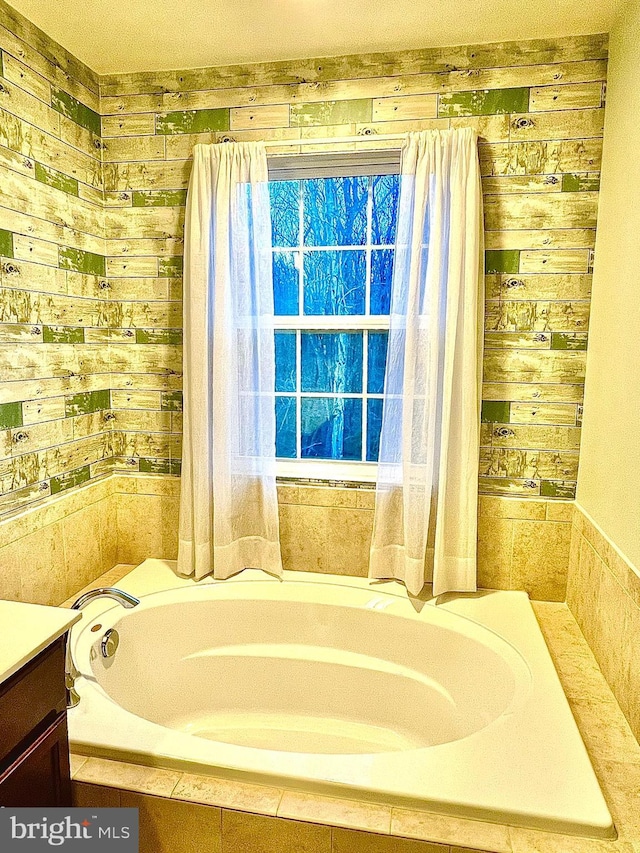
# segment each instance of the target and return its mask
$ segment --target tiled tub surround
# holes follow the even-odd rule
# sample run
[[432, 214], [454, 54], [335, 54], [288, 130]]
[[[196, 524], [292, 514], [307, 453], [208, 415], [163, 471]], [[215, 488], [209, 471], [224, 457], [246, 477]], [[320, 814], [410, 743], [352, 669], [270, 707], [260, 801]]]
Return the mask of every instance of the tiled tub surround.
[[[0, 521], [0, 597], [56, 605], [118, 562], [134, 565], [151, 556], [175, 560], [177, 551], [180, 479], [176, 477], [157, 475], [117, 475], [101, 478], [32, 505]], [[569, 550], [571, 502], [479, 496], [479, 585], [488, 589], [525, 589], [533, 599], [564, 600]], [[278, 490], [283, 558], [285, 569], [366, 576], [373, 518], [374, 490], [310, 485], [279, 485]]]
[[[197, 775], [77, 755], [72, 760], [77, 805], [87, 806], [139, 806], [143, 818], [142, 853], [197, 853], [212, 851], [231, 853], [246, 849], [256, 853], [462, 853], [469, 850], [508, 853], [640, 853], [640, 816], [636, 805], [640, 780], [640, 749], [572, 615], [565, 604], [540, 602], [533, 606], [559, 676], [586, 745], [619, 833], [617, 841], [597, 841], [474, 821], [447, 818], [432, 813], [317, 795], [303, 795], [277, 787], [248, 784], [213, 776]], [[97, 584], [116, 583], [129, 567], [122, 567], [119, 572], [97, 580]]]
[[[567, 501], [481, 496], [479, 500], [479, 549], [478, 582], [480, 587], [498, 589], [525, 589], [533, 599], [564, 601], [565, 597], [571, 526], [572, 503]], [[278, 485], [282, 554], [285, 569], [362, 576], [367, 576], [375, 494], [373, 489], [283, 484]], [[176, 559], [180, 483], [178, 478], [158, 476], [119, 475], [114, 478], [116, 484], [118, 523], [118, 562], [136, 564], [150, 556]]]
[[[567, 596], [567, 602], [636, 737], [640, 740], [640, 573], [613, 544], [580, 506], [576, 505], [574, 510]], [[638, 813], [640, 813], [640, 779], [638, 785]]]
[[96, 577], [114, 566], [117, 558], [117, 539], [115, 483], [113, 477], [102, 477], [76, 489], [71, 490], [31, 506], [15, 515], [0, 520], [0, 598], [49, 605], [58, 605]]
[[193, 144], [230, 138], [270, 140], [392, 133], [424, 128], [474, 126], [480, 132], [486, 228], [486, 295], [485, 372], [480, 489], [482, 493], [572, 498], [577, 471], [583, 379], [602, 140], [607, 47], [603, 35], [512, 43], [99, 78], [1, 1], [0, 136], [0, 378], [0, 513], [8, 512], [111, 470], [179, 474], [181, 450], [181, 286], [184, 203]]
[[[281, 582], [252, 570], [224, 583], [175, 578], [175, 563], [149, 559], [120, 581], [118, 586], [141, 598], [141, 605], [128, 612], [103, 600], [87, 606], [83, 625], [72, 634], [72, 652], [83, 677], [75, 682], [82, 702], [70, 717], [70, 741], [82, 752], [199, 773], [218, 772], [232, 779], [281, 785], [293, 789], [429, 809], [444, 815], [506, 822], [590, 837], [611, 838], [611, 822], [526, 595], [514, 592], [496, 592], [411, 603], [395, 583], [368, 585], [367, 580], [305, 573], [287, 573]], [[101, 632], [114, 627], [121, 637], [116, 661], [106, 662], [95, 651], [100, 642]], [[148, 667], [148, 642], [163, 661], [162, 668]]]

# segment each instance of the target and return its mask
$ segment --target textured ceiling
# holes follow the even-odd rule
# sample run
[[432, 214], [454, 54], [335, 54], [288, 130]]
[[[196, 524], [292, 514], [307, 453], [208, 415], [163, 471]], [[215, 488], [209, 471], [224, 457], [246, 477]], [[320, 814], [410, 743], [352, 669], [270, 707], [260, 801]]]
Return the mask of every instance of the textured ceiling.
[[214, 0], [10, 0], [11, 5], [98, 73], [163, 70], [416, 48], [550, 37], [609, 31], [619, 0], [434, 0], [427, 2], [412, 0]]

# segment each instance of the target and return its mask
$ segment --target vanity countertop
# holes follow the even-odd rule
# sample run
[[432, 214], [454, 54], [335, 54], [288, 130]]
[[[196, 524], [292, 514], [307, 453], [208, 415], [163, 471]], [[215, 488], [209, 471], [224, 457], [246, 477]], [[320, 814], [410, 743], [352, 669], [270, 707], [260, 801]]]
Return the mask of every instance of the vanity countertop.
[[65, 632], [82, 617], [80, 612], [67, 609], [12, 601], [0, 600], [0, 685]]

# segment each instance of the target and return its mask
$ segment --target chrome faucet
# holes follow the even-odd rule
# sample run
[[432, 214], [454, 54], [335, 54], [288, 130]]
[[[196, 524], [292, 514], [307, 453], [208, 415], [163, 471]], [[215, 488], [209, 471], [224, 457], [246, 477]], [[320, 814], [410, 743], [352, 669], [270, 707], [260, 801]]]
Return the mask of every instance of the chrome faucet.
[[[133, 608], [139, 604], [140, 600], [132, 595], [120, 589], [107, 587], [91, 590], [83, 594], [71, 605], [71, 609], [80, 610], [93, 600], [99, 598], [111, 598], [127, 609]], [[65, 661], [65, 683], [67, 694], [67, 708], [72, 708], [78, 705], [80, 697], [75, 688], [75, 680], [80, 674], [73, 660], [70, 641], [70, 636], [67, 641]]]

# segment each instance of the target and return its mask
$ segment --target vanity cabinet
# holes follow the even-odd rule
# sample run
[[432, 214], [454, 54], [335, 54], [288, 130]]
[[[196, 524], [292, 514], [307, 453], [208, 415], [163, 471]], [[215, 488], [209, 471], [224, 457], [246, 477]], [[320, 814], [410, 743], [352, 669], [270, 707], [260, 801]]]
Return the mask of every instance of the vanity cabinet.
[[0, 685], [0, 806], [21, 807], [71, 806], [71, 790], [67, 728], [66, 696], [64, 675], [66, 632], [27, 662]]

